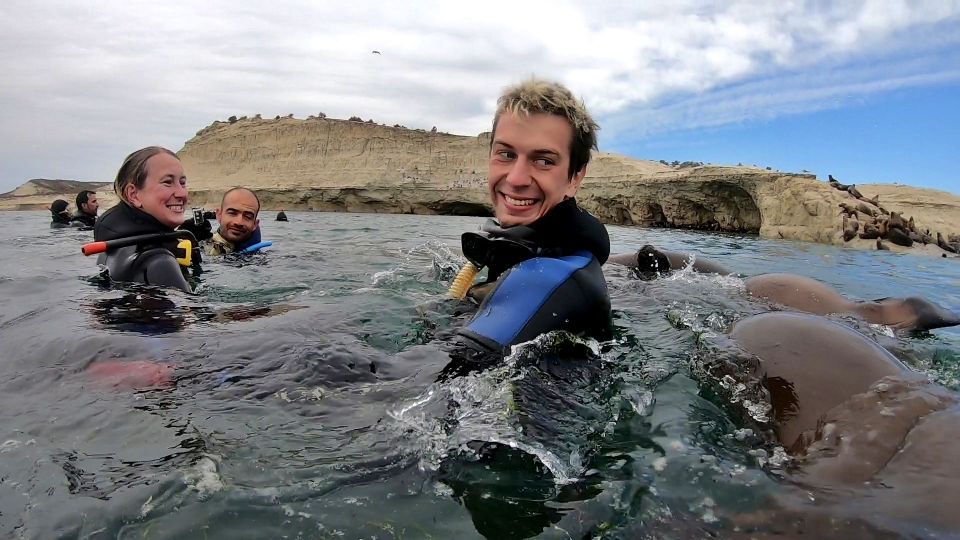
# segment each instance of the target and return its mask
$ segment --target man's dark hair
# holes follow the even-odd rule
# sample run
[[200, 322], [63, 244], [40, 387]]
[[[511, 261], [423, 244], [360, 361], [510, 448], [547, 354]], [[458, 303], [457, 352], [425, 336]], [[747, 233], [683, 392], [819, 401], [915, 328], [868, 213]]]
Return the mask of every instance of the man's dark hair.
[[79, 212], [83, 212], [82, 204], [88, 203], [89, 195], [95, 195], [95, 191], [86, 190], [82, 190], [76, 197], [76, 207]]

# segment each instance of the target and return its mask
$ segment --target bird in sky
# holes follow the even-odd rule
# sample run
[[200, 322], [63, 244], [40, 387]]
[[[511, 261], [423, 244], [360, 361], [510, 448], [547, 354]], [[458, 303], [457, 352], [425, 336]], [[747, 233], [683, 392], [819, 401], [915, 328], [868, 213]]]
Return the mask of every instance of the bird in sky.
[[373, 49], [372, 54], [382, 55], [380, 51], [376, 50], [374, 50]]

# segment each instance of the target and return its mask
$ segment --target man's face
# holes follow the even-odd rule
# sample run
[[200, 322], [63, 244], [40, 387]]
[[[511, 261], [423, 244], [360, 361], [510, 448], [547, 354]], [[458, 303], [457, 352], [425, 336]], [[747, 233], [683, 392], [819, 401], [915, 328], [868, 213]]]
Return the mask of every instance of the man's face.
[[496, 217], [502, 226], [529, 225], [544, 215], [567, 196], [574, 197], [586, 173], [584, 169], [569, 178], [570, 148], [573, 132], [567, 120], [559, 116], [547, 114], [533, 114], [528, 116], [503, 113], [498, 120], [491, 149], [488, 174], [488, 186]]
[[220, 225], [219, 232], [224, 239], [232, 243], [242, 242], [250, 237], [259, 225], [257, 217], [259, 209], [256, 199], [250, 192], [241, 189], [231, 192], [224, 198], [221, 208], [216, 211], [216, 217]]
[[98, 209], [98, 202], [95, 194], [88, 194], [87, 202], [81, 204], [81, 211], [87, 214], [93, 215], [97, 215]]

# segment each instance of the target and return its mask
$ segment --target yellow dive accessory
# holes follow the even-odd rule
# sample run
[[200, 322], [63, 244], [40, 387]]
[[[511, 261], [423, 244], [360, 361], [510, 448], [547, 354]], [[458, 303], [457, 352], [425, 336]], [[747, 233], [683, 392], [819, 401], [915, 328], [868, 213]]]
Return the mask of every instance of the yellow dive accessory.
[[177, 251], [182, 252], [182, 256], [177, 256], [176, 259], [180, 266], [185, 267], [190, 267], [192, 262], [192, 242], [188, 239], [184, 238], [179, 241], [177, 245]]
[[464, 299], [478, 272], [479, 268], [471, 262], [467, 262], [455, 278], [448, 290], [448, 297], [455, 299]]

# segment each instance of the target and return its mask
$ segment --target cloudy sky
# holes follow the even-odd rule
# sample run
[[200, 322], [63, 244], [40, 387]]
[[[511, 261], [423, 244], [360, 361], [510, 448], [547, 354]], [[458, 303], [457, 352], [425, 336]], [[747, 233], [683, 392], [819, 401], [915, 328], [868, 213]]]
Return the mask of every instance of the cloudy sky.
[[831, 173], [845, 183], [895, 182], [960, 191], [960, 0], [770, 1], [655, 0], [614, 2], [526, 1], [440, 2], [292, 1], [255, 2], [244, 0], [188, 2], [5, 0], [0, 4], [0, 193], [35, 177], [109, 181], [128, 152], [153, 143], [177, 150], [202, 127], [233, 115], [294, 115], [300, 119], [321, 111], [337, 119], [355, 115], [381, 122], [473, 135], [488, 130], [496, 97], [503, 86], [533, 74], [562, 81], [583, 98], [602, 126], [600, 148], [644, 159], [754, 164], [794, 172]]

